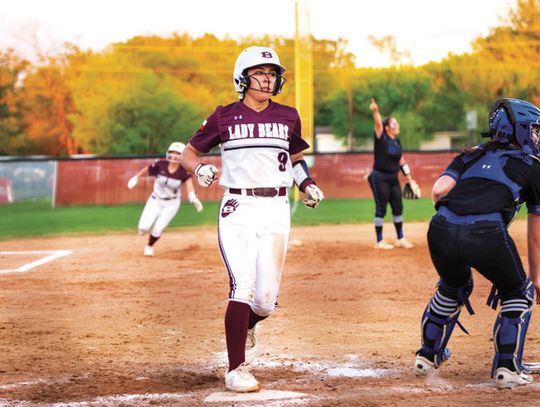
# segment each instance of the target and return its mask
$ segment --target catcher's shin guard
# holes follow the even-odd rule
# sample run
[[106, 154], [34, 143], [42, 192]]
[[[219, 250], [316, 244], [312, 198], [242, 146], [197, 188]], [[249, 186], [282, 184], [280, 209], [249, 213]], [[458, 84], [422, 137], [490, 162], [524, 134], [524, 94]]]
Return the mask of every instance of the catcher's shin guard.
[[501, 309], [494, 325], [493, 331], [495, 354], [493, 361], [491, 376], [493, 376], [496, 369], [506, 361], [511, 361], [511, 365], [519, 375], [523, 369], [522, 358], [527, 331], [531, 316], [534, 302], [534, 286], [530, 280], [527, 280], [519, 295], [513, 296], [508, 299], [503, 299]]
[[449, 287], [440, 280], [437, 290], [434, 295], [430, 300], [422, 317], [421, 329], [422, 337], [422, 348], [416, 353], [428, 356], [433, 357], [434, 367], [438, 368], [443, 362], [449, 358], [450, 352], [446, 347], [456, 324], [466, 333], [469, 334], [458, 319], [464, 304], [470, 313], [474, 313], [468, 300], [473, 288], [472, 277], [468, 283], [461, 287], [457, 288]]

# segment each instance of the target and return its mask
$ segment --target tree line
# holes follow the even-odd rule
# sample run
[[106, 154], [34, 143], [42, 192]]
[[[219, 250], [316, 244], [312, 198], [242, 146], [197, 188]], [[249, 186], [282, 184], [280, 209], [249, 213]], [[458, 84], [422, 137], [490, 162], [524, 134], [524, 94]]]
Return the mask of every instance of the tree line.
[[[198, 38], [178, 33], [165, 38], [157, 36], [138, 36], [121, 43], [115, 43], [99, 53], [68, 44], [56, 55], [41, 55], [37, 62], [32, 63], [22, 58], [12, 49], [0, 50], [0, 155], [42, 155], [61, 156], [82, 153], [105, 155], [126, 154], [162, 154], [172, 140], [187, 142], [216, 105], [232, 103], [236, 97], [232, 83], [232, 71], [236, 57], [243, 48], [255, 44], [271, 46], [277, 50], [286, 68], [287, 90], [277, 98], [278, 102], [294, 105], [294, 39], [279, 36], [247, 37], [237, 40], [206, 34]], [[381, 51], [397, 55], [394, 66], [386, 68], [355, 68], [355, 56], [346, 52], [346, 39], [330, 40], [313, 38], [314, 73], [315, 126], [331, 127], [334, 133], [345, 138], [350, 131], [357, 146], [372, 138], [372, 122], [369, 107], [370, 97], [375, 97], [383, 113], [397, 117], [401, 125], [402, 141], [406, 148], [415, 148], [437, 131], [466, 130], [466, 111], [477, 111], [480, 133], [487, 125], [487, 113], [493, 101], [501, 97], [517, 97], [540, 105], [540, 0], [517, 0], [516, 5], [508, 10], [507, 17], [484, 37], [479, 37], [472, 43], [472, 52], [459, 55], [450, 54], [443, 60], [416, 67], [402, 62], [391, 41], [379, 41]], [[350, 118], [349, 106], [352, 102], [352, 114]]]

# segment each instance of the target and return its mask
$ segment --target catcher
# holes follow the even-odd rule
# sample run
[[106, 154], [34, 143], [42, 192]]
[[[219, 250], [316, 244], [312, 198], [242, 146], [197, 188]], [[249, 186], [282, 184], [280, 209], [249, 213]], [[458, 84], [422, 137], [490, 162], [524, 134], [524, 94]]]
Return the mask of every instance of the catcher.
[[[416, 182], [412, 179], [410, 168], [403, 156], [402, 147], [398, 137], [400, 130], [399, 123], [395, 118], [390, 116], [382, 120], [377, 104], [372, 97], [370, 107], [374, 122], [374, 163], [372, 173], [368, 176], [368, 181], [373, 193], [376, 208], [374, 220], [376, 235], [375, 249], [391, 249], [395, 246], [405, 248], [412, 248], [413, 244], [404, 237], [403, 226], [403, 208], [402, 197], [409, 199], [417, 199], [421, 197], [421, 192]], [[383, 225], [388, 203], [390, 203], [397, 237], [395, 244], [390, 243], [383, 239]], [[400, 169], [407, 180], [402, 193], [398, 175]]]
[[[415, 360], [414, 371], [419, 376], [427, 375], [448, 359], [450, 354], [446, 346], [456, 325], [464, 330], [458, 319], [463, 305], [472, 315], [473, 311], [468, 299], [473, 289], [471, 266], [494, 285], [487, 303], [495, 309], [500, 302], [500, 311], [495, 320], [493, 331], [494, 355], [491, 374], [497, 388], [502, 389], [531, 384], [532, 378], [529, 374], [538, 364], [523, 364], [522, 357], [535, 296], [540, 293], [540, 162], [537, 144], [540, 127], [540, 109], [530, 103], [515, 99], [500, 99], [492, 106], [489, 118], [489, 142], [470, 149], [455, 157], [433, 186], [432, 195], [437, 212], [430, 223], [427, 235], [431, 258], [440, 278], [436, 292], [429, 301], [421, 319], [422, 343]], [[529, 276], [525, 272], [518, 250], [508, 231], [509, 226], [523, 203], [527, 206], [528, 217], [527, 221]]]

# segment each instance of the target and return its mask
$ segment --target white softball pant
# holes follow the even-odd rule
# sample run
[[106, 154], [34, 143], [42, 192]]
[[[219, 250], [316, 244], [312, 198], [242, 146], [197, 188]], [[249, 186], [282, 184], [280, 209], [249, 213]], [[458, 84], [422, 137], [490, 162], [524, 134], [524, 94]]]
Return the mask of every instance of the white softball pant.
[[164, 230], [170, 223], [177, 213], [180, 207], [180, 199], [164, 200], [150, 196], [146, 203], [146, 204], [140, 218], [138, 226], [139, 231], [146, 233], [150, 232], [155, 237], [160, 237]]
[[290, 230], [290, 209], [288, 197], [257, 197], [238, 195], [226, 193], [220, 204], [218, 227], [219, 248], [225, 266], [229, 274], [230, 284], [229, 299], [249, 304], [255, 313], [261, 316], [267, 316], [275, 310], [276, 306], [284, 263], [286, 255]]

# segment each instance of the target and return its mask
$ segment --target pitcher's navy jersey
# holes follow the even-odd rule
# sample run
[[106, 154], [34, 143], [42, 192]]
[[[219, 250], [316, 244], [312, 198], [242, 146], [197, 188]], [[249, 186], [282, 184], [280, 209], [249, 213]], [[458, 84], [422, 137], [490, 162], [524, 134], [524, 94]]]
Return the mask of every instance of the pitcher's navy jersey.
[[387, 173], [398, 173], [400, 168], [399, 162], [402, 156], [402, 147], [398, 138], [390, 138], [384, 130], [380, 138], [374, 137], [374, 170], [375, 170]]

